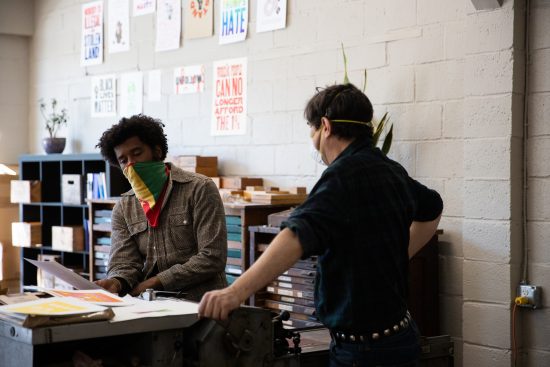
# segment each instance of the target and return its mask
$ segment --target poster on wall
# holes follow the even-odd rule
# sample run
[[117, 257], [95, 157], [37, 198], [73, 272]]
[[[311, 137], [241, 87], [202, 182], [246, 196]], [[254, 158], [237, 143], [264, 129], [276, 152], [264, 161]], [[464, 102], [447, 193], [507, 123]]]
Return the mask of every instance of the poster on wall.
[[256, 32], [263, 32], [286, 28], [286, 14], [287, 0], [258, 0], [257, 5], [257, 25]]
[[221, 0], [220, 13], [220, 28], [219, 44], [226, 44], [233, 43], [245, 40], [247, 34], [248, 24], [248, 0]]
[[247, 115], [247, 58], [234, 59], [218, 61], [213, 64], [214, 85], [213, 90], [213, 103], [211, 125], [211, 135], [241, 135], [246, 133]]
[[122, 74], [120, 80], [120, 89], [121, 96], [120, 116], [127, 117], [142, 113], [143, 97], [143, 79], [142, 72], [133, 72], [131, 73]]
[[133, 16], [139, 16], [153, 13], [155, 12], [156, 4], [156, 0], [133, 0]]
[[161, 70], [157, 69], [149, 71], [148, 76], [148, 101], [161, 101]]
[[97, 1], [95, 2], [87, 3], [82, 5], [82, 28], [81, 32], [82, 36], [81, 43], [81, 65], [85, 66], [101, 64], [103, 61], [103, 1]]
[[184, 30], [183, 34], [185, 39], [191, 39], [209, 37], [213, 35], [213, 0], [184, 0]]
[[116, 75], [111, 75], [95, 76], [91, 78], [91, 116], [94, 117], [116, 116]]
[[127, 51], [130, 49], [129, 40], [129, 0], [109, 0], [108, 7], [108, 35], [109, 53], [114, 53]]
[[181, 25], [181, 0], [158, 0], [157, 9], [156, 36], [155, 51], [162, 51], [178, 49], [180, 45]]
[[194, 65], [192, 66], [178, 67], [174, 69], [174, 78], [175, 94], [186, 94], [202, 92], [204, 91], [205, 77], [205, 70], [204, 65]]

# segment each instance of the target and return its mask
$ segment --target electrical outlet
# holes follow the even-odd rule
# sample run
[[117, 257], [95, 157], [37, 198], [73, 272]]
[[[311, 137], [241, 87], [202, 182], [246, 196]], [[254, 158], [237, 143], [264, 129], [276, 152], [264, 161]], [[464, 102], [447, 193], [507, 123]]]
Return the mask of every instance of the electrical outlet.
[[525, 307], [535, 309], [541, 307], [541, 288], [536, 286], [525, 284], [521, 284], [518, 286], [517, 293], [516, 303], [518, 306]]

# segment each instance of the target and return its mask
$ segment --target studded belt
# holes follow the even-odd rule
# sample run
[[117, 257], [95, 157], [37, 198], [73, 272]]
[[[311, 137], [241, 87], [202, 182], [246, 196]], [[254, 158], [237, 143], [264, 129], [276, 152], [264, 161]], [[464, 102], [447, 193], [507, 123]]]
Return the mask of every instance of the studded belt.
[[400, 320], [389, 328], [374, 332], [370, 333], [363, 334], [348, 332], [343, 332], [339, 331], [331, 330], [331, 335], [334, 340], [347, 343], [361, 343], [367, 341], [379, 340], [381, 338], [390, 336], [398, 333], [408, 328], [411, 321], [411, 317], [409, 311], [407, 311], [405, 316]]

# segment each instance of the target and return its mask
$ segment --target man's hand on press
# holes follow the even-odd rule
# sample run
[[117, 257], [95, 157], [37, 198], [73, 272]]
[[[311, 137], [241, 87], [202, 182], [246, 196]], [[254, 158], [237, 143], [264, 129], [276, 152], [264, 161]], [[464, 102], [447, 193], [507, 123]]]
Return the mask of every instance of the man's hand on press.
[[224, 289], [212, 291], [205, 293], [200, 302], [198, 313], [200, 318], [210, 318], [216, 320], [221, 320], [223, 321], [227, 319], [229, 313], [240, 306], [241, 300], [238, 289], [233, 286], [231, 286]]
[[93, 282], [103, 288], [109, 292], [117, 294], [121, 291], [122, 286], [120, 282], [116, 279], [112, 278], [107, 278], [109, 279], [104, 279]]
[[159, 279], [159, 278], [155, 276], [153, 277], [148, 279], [138, 284], [135, 288], [131, 290], [129, 294], [132, 296], [138, 296], [144, 291], [149, 288], [151, 288], [157, 290], [162, 290], [163, 288], [162, 284]]

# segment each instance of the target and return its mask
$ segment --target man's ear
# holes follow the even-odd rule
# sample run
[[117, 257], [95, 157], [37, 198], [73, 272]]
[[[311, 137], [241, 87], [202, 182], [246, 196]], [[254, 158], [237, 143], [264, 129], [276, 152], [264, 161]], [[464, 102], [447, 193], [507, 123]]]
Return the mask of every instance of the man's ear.
[[153, 150], [153, 156], [154, 160], [160, 161], [162, 156], [162, 151], [160, 147], [159, 146], [155, 146], [155, 148]]
[[324, 130], [327, 137], [331, 136], [332, 130], [332, 122], [326, 117], [322, 117], [321, 120], [321, 128]]

